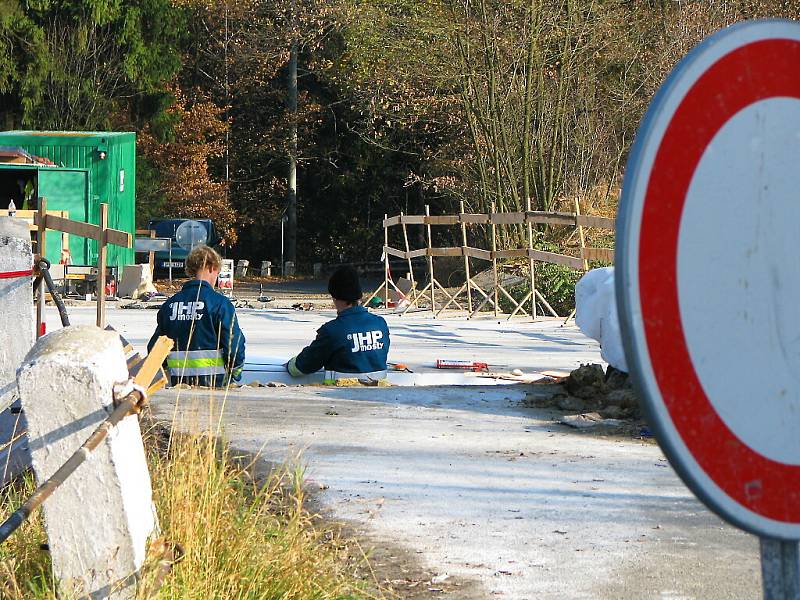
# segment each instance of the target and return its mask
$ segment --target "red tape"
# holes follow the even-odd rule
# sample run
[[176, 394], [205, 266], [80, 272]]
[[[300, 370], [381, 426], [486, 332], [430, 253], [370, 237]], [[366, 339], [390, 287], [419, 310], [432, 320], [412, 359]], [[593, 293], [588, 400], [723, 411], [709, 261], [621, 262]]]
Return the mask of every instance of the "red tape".
[[22, 277], [32, 276], [34, 270], [28, 269], [30, 270], [14, 271], [4, 272], [0, 272], [0, 279], [8, 279]]

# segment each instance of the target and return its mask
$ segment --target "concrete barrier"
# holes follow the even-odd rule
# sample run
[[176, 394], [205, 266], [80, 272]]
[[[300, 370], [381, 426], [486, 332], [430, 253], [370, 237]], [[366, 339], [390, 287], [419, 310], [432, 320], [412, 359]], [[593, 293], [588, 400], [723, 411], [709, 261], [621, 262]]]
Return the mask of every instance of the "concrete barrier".
[[[33, 345], [35, 337], [35, 319], [32, 301], [32, 276], [0, 278], [0, 378], [0, 486], [5, 484], [30, 466], [30, 456], [24, 435], [26, 424], [16, 399], [16, 371]], [[0, 216], [0, 273], [6, 273], [29, 270], [33, 263], [33, 258], [27, 221]]]
[[[43, 507], [54, 573], [59, 580], [60, 590], [68, 597], [134, 599], [136, 594], [135, 575], [144, 562], [148, 537], [155, 531], [156, 523], [151, 487], [137, 416], [131, 415], [123, 420], [101, 443], [88, 459], [45, 503]], [[79, 448], [113, 409], [114, 386], [129, 379], [122, 346], [118, 334], [90, 326], [74, 326], [51, 333], [40, 339], [25, 358], [17, 379], [21, 402], [27, 416], [34, 471], [39, 482], [46, 480]]]

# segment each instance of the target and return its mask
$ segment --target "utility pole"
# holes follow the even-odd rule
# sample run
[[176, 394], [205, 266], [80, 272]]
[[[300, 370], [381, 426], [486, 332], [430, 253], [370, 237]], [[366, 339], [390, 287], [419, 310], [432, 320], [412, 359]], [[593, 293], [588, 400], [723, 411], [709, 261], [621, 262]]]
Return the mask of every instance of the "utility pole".
[[290, 53], [288, 80], [288, 104], [290, 123], [289, 161], [288, 182], [286, 260], [290, 261], [296, 265], [297, 215], [297, 182], [296, 178], [298, 145], [297, 115], [298, 109], [297, 67], [298, 59], [297, 10], [297, 1], [293, 0], [290, 26], [292, 30], [292, 39]]

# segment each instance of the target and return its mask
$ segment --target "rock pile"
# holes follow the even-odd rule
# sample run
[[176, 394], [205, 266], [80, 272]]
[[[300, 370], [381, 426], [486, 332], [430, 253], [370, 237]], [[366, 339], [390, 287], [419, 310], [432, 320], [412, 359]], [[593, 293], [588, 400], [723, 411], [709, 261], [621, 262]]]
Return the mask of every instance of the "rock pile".
[[553, 393], [547, 397], [537, 394], [534, 404], [538, 406], [551, 406], [570, 413], [584, 413], [595, 412], [607, 419], [639, 418], [641, 414], [638, 400], [628, 374], [609, 366], [606, 372], [598, 363], [579, 366], [555, 388]]

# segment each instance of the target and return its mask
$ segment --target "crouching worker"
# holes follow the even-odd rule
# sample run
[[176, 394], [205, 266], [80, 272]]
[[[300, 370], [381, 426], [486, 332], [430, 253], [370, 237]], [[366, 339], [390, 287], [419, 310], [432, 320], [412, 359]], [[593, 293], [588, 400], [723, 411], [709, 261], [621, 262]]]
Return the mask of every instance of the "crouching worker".
[[152, 348], [159, 336], [164, 335], [174, 340], [175, 346], [166, 359], [172, 385], [180, 383], [210, 387], [224, 387], [230, 380], [239, 381], [245, 358], [245, 339], [239, 327], [234, 307], [228, 298], [213, 289], [221, 269], [221, 257], [214, 249], [201, 245], [195, 247], [188, 255], [185, 265], [186, 274], [194, 279], [184, 284], [182, 290], [164, 302], [157, 314], [157, 327], [148, 345], [148, 351]]
[[341, 267], [330, 277], [328, 289], [338, 314], [335, 319], [326, 323], [318, 329], [316, 339], [286, 364], [288, 372], [295, 377], [313, 373], [324, 367], [326, 382], [343, 378], [356, 378], [363, 381], [373, 381], [386, 378], [387, 358], [390, 344], [388, 326], [383, 318], [370, 313], [360, 303], [362, 292], [357, 272], [351, 267]]

